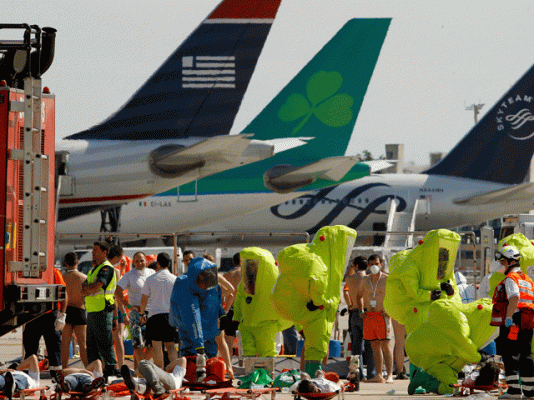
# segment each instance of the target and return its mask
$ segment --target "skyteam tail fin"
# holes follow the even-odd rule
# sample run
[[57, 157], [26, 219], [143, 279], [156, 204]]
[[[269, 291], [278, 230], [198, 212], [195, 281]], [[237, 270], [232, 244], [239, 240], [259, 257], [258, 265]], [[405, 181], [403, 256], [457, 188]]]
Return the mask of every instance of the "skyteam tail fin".
[[296, 160], [314, 161], [326, 157], [344, 155], [353, 132], [354, 126], [391, 20], [387, 19], [354, 19], [347, 22], [340, 30], [266, 107], [245, 129], [242, 133], [254, 133], [254, 139], [267, 140], [282, 137], [293, 137], [307, 140], [307, 144], [277, 155], [277, 160], [292, 163]]
[[219, 5], [118, 112], [107, 120], [91, 129], [72, 135], [66, 139], [107, 139], [130, 140], [165, 139], [188, 137], [212, 137], [229, 133], [256, 64], [280, 4], [281, 0], [224, 0]]
[[517, 184], [523, 182], [530, 164], [534, 150], [534, 65], [527, 72], [497, 103], [483, 118], [456, 146], [446, 157], [435, 166], [426, 171], [427, 174], [446, 175], [509, 184]]

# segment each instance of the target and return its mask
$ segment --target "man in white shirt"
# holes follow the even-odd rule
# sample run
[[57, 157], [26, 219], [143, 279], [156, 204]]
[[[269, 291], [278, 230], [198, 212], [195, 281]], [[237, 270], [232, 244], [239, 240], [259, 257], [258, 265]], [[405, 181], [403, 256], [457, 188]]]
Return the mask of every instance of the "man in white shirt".
[[[133, 261], [134, 268], [128, 272], [119, 280], [115, 293], [116, 300], [129, 310], [129, 319], [132, 344], [134, 351], [134, 368], [136, 368], [140, 360], [145, 359], [150, 359], [152, 356], [152, 349], [150, 345], [146, 340], [146, 327], [141, 324], [141, 316], [140, 311], [142, 294], [142, 290], [148, 277], [154, 275], [155, 271], [146, 267], [146, 255], [142, 252], [138, 252], [134, 254]], [[124, 290], [128, 290], [128, 302], [124, 296]]]
[[309, 375], [305, 373], [301, 373], [302, 380], [295, 383], [290, 389], [290, 391], [294, 391], [295, 389], [300, 393], [333, 393], [342, 390], [341, 386], [338, 384], [325, 378], [324, 371], [318, 370], [316, 374], [314, 379], [310, 379]]
[[[166, 253], [160, 253], [157, 257], [156, 273], [148, 277], [142, 290], [140, 310], [142, 324], [146, 321], [147, 338], [152, 341], [154, 363], [159, 367], [164, 368], [163, 353], [161, 345], [163, 342], [171, 362], [178, 358], [174, 342], [176, 334], [175, 328], [169, 325], [169, 321], [170, 301], [173, 288], [176, 278], [169, 270], [171, 263], [171, 257]], [[144, 314], [148, 309], [148, 319]]]
[[137, 379], [132, 376], [131, 372], [127, 366], [121, 367], [121, 374], [128, 389], [132, 392], [137, 392], [145, 395], [151, 389], [154, 393], [154, 400], [164, 396], [167, 390], [172, 390], [181, 388], [184, 377], [186, 373], [186, 357], [180, 357], [168, 364], [164, 371], [153, 363], [147, 360], [141, 360], [138, 367], [138, 372], [145, 379]]

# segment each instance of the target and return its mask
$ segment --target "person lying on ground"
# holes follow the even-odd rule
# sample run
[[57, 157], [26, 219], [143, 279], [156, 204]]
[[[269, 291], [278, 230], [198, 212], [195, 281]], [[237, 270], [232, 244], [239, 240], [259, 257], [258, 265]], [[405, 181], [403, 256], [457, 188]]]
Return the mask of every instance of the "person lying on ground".
[[87, 369], [73, 368], [66, 368], [62, 370], [52, 370], [51, 374], [57, 383], [56, 391], [67, 392], [73, 392], [90, 393], [102, 387], [106, 384], [106, 380], [103, 376], [103, 371], [102, 362], [99, 360], [95, 360], [87, 366]]
[[296, 382], [291, 386], [290, 391], [295, 391], [295, 390], [299, 393], [331, 393], [336, 392], [342, 390], [342, 388], [339, 384], [325, 378], [324, 371], [320, 370], [316, 370], [315, 378], [311, 379], [307, 373], [301, 373], [301, 380]]
[[141, 360], [138, 365], [138, 372], [144, 379], [139, 379], [132, 376], [132, 372], [125, 364], [121, 368], [121, 374], [124, 380], [126, 387], [132, 392], [136, 392], [142, 394], [147, 394], [151, 389], [154, 393], [154, 399], [162, 398], [166, 397], [167, 391], [181, 388], [184, 377], [186, 373], [186, 357], [180, 357], [167, 365], [166, 370], [161, 369], [152, 362], [147, 360]]
[[39, 363], [36, 355], [32, 354], [17, 366], [16, 369], [8, 368], [9, 369], [0, 370], [0, 390], [4, 396], [11, 400], [14, 394], [26, 389], [32, 389], [39, 388], [40, 384], [40, 376]]

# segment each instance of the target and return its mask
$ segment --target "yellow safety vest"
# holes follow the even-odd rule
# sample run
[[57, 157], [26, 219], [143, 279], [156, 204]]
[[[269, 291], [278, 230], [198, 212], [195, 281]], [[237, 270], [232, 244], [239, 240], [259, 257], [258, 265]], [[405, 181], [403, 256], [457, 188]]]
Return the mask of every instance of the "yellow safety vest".
[[90, 284], [94, 282], [101, 268], [105, 266], [109, 266], [113, 271], [113, 276], [111, 281], [106, 288], [103, 287], [98, 291], [85, 297], [85, 306], [87, 312], [96, 312], [101, 311], [105, 309], [106, 301], [107, 300], [109, 304], [114, 304], [115, 300], [114, 295], [116, 287], [116, 275], [113, 267], [110, 262], [106, 260], [97, 267], [92, 269], [87, 276], [87, 282]]

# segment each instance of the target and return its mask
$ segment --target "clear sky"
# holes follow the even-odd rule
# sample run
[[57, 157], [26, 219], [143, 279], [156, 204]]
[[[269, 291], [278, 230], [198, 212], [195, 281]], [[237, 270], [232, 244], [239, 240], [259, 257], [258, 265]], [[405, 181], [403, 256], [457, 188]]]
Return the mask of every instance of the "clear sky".
[[[534, 2], [527, 0], [452, 0], [442, 1], [420, 0], [283, 0], [231, 133], [239, 133], [350, 18], [390, 17], [392, 21], [347, 152], [350, 156], [368, 149], [375, 157], [384, 154], [385, 143], [405, 143], [405, 160], [427, 165], [429, 152], [448, 152], [474, 124], [474, 114], [464, 109], [472, 103], [485, 103], [479, 118], [524, 74], [534, 61]], [[57, 97], [56, 136], [60, 138], [97, 124], [116, 111], [152, 74], [219, 2], [215, 0], [140, 1], [136, 0], [80, 1], [72, 0], [25, 1], [1, 0], [3, 22], [37, 24], [42, 27], [51, 26], [58, 29], [55, 62], [42, 79]]]

